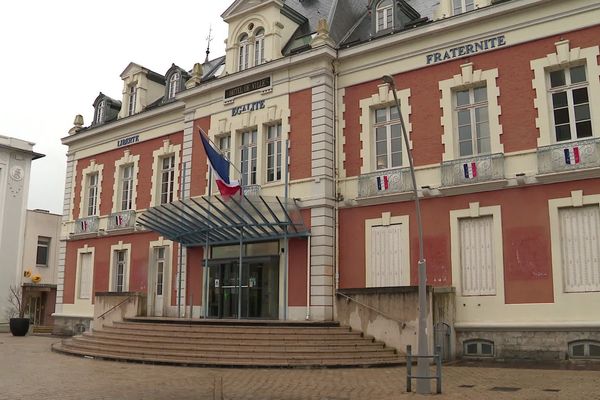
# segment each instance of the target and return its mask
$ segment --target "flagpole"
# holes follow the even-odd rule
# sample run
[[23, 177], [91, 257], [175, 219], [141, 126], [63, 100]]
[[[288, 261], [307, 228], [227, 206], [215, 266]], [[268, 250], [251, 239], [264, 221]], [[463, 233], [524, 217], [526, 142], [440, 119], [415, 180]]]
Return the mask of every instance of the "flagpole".
[[[209, 282], [210, 276], [208, 266], [209, 237], [211, 231], [207, 232], [205, 245], [204, 256], [205, 266], [204, 271], [205, 275], [204, 284], [204, 318], [207, 319], [209, 310], [208, 304], [209, 296]], [[209, 168], [208, 187], [208, 196], [211, 197], [212, 185], [212, 168]], [[212, 203], [208, 202], [209, 212]]]

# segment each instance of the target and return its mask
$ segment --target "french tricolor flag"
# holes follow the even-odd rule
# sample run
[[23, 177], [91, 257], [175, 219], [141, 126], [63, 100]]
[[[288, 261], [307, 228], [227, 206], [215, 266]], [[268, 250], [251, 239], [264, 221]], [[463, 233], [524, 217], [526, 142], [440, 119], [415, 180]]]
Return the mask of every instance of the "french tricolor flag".
[[376, 178], [376, 182], [378, 191], [387, 190], [389, 189], [389, 181], [388, 176], [384, 175], [385, 176], [379, 176]]
[[467, 163], [463, 164], [464, 176], [465, 178], [470, 179], [477, 177], [477, 167], [475, 162], [470, 162], [472, 163]]
[[239, 192], [241, 193], [241, 186], [237, 180], [231, 180], [229, 176], [230, 163], [216, 150], [211, 146], [205, 134], [200, 129], [200, 134], [201, 140], [214, 174], [217, 185], [222, 196], [232, 196]]
[[115, 216], [115, 226], [119, 226], [123, 225], [123, 218], [121, 214]]
[[580, 154], [579, 149], [578, 147], [574, 147], [572, 148], [565, 148], [564, 151], [565, 160], [566, 164], [570, 165], [574, 165], [580, 163]]
[[84, 220], [82, 221], [81, 222], [81, 230], [82, 232], [86, 232], [88, 228], [88, 222]]

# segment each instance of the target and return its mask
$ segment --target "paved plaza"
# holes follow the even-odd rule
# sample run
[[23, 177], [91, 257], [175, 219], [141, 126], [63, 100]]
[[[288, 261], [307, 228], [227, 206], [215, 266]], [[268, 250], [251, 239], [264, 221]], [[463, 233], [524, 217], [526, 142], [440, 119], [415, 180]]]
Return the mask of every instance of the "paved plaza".
[[[321, 400], [422, 398], [414, 394], [405, 393], [405, 368], [384, 368], [294, 370], [284, 369], [237, 369], [193, 368], [122, 363], [74, 357], [51, 352], [50, 345], [60, 339], [53, 337], [30, 336], [22, 338], [13, 337], [9, 334], [0, 333], [0, 400], [57, 400], [142, 399], [146, 400], [261, 399], [317, 399]], [[442, 399], [600, 399], [600, 371], [577, 371], [447, 366], [443, 370], [444, 378], [443, 395], [431, 398]]]

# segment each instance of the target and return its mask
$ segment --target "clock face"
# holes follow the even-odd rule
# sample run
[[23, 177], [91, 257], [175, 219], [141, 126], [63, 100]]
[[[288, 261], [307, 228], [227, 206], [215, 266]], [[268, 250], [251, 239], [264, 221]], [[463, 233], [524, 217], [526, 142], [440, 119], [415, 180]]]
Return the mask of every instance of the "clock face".
[[13, 166], [10, 170], [10, 175], [12, 179], [16, 181], [20, 181], [23, 180], [24, 176], [24, 171], [22, 167], [18, 166]]

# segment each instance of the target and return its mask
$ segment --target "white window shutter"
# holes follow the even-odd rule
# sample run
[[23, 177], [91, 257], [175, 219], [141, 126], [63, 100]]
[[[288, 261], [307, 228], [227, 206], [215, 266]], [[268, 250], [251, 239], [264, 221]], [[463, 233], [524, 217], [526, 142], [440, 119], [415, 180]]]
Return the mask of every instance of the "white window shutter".
[[563, 208], [559, 210], [560, 230], [564, 288], [565, 292], [577, 292], [600, 291], [600, 209], [597, 205], [574, 208]]
[[493, 216], [486, 216], [475, 218], [466, 218], [460, 220], [460, 248], [461, 264], [462, 294], [465, 296], [480, 295], [496, 295], [496, 288], [495, 269], [493, 249]]
[[410, 282], [409, 275], [409, 266], [402, 265], [405, 258], [405, 253], [408, 248], [408, 243], [403, 243], [403, 230], [405, 226], [401, 224], [396, 224], [388, 226], [375, 226], [371, 228], [370, 281], [367, 283], [369, 287], [379, 287], [402, 286]]

